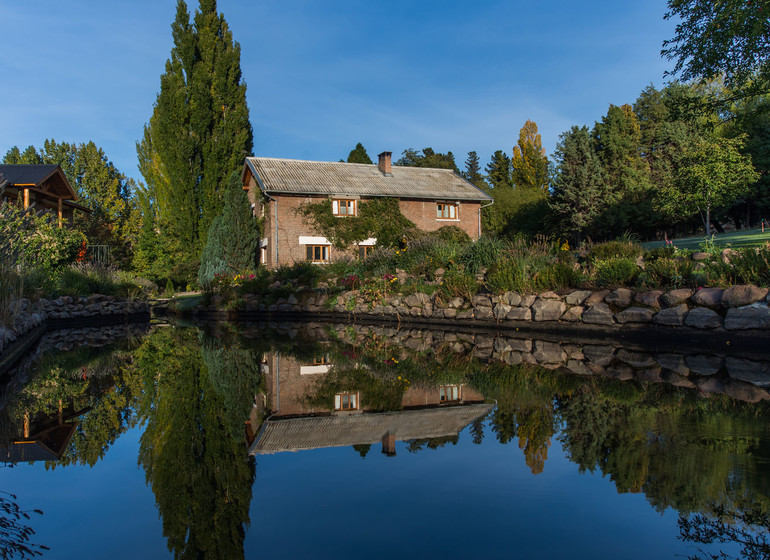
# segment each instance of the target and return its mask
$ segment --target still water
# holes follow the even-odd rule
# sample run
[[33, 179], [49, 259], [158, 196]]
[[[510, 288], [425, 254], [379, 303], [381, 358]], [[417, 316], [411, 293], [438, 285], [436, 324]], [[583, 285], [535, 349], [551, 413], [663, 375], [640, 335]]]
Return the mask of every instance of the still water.
[[402, 330], [351, 325], [274, 324], [120, 327], [50, 333], [32, 355], [4, 375], [0, 403], [0, 513], [10, 530], [0, 533], [0, 544], [8, 555], [41, 552], [45, 558], [336, 558], [343, 556], [426, 558], [704, 558], [723, 552], [730, 557], [770, 558], [767, 537], [770, 502], [770, 407], [765, 390], [770, 370], [762, 348], [741, 355], [617, 345], [598, 341], [530, 340], [524, 335], [504, 338], [491, 333]]

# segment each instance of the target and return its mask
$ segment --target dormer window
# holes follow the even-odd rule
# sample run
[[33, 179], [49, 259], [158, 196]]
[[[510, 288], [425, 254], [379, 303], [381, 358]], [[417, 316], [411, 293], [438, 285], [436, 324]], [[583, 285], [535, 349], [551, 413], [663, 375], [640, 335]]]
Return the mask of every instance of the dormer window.
[[356, 216], [356, 201], [349, 199], [334, 199], [332, 202], [333, 215], [340, 217]]

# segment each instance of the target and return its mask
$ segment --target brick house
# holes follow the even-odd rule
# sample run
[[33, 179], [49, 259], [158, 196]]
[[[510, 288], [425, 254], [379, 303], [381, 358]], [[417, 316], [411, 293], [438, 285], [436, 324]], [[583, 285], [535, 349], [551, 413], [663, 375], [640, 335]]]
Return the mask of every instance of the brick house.
[[378, 197], [398, 198], [401, 213], [423, 231], [434, 231], [446, 225], [460, 226], [473, 240], [481, 236], [481, 209], [492, 202], [491, 197], [450, 170], [396, 166], [391, 165], [391, 152], [382, 152], [378, 164], [356, 164], [255, 157], [246, 158], [242, 174], [242, 185], [254, 207], [256, 216], [265, 218], [264, 237], [261, 241], [260, 263], [273, 267], [309, 260], [321, 263], [329, 262], [342, 255], [364, 254], [376, 243], [376, 239], [361, 240], [349, 251], [336, 251], [330, 241], [313, 230], [298, 211], [303, 204], [331, 199], [334, 214], [340, 217], [356, 216], [359, 203]]

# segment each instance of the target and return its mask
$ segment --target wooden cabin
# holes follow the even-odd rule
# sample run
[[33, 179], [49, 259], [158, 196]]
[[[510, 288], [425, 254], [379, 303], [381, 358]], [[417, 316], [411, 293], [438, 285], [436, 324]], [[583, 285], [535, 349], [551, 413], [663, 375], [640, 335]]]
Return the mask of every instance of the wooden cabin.
[[37, 211], [43, 211], [57, 216], [59, 227], [65, 224], [72, 226], [75, 211], [90, 212], [88, 208], [76, 203], [78, 198], [72, 186], [63, 171], [60, 165], [48, 164], [9, 164], [0, 166], [0, 194], [6, 201], [17, 202], [21, 199], [24, 209], [34, 206]]

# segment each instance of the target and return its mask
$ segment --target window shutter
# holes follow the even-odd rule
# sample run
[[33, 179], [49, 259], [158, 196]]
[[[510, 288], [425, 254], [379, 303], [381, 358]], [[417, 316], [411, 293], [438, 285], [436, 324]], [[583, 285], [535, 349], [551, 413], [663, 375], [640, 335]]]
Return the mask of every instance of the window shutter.
[[339, 214], [339, 201], [335, 200], [333, 200], [333, 214]]
[[335, 394], [335, 401], [334, 408], [337, 410], [341, 409], [341, 397], [338, 393], [336, 396]]
[[313, 259], [313, 247], [309, 245], [307, 246], [306, 247], [306, 259], [312, 261]]

